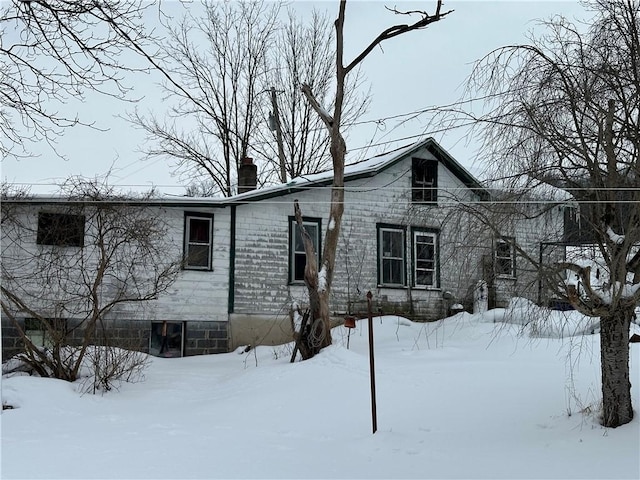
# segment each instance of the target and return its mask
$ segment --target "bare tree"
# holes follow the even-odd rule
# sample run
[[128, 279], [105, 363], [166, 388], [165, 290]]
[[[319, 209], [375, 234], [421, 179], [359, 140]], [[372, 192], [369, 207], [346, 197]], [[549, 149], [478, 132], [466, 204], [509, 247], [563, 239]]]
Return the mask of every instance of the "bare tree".
[[88, 125], [92, 123], [58, 112], [59, 107], [72, 97], [81, 98], [85, 90], [93, 90], [119, 99], [128, 98], [129, 89], [123, 80], [123, 73], [134, 71], [134, 66], [123, 64], [122, 55], [133, 48], [143, 48], [150, 39], [143, 28], [143, 14], [153, 3], [140, 1], [124, 2], [97, 0], [11, 0], [0, 4], [0, 154], [4, 156], [10, 153], [19, 156], [27, 154], [29, 142], [47, 141], [55, 149], [55, 139], [67, 127], [79, 124]]
[[[266, 83], [273, 88], [273, 100], [266, 104], [262, 101], [262, 118], [269, 118], [269, 129], [264, 128], [265, 122], [261, 123], [255, 143], [255, 148], [271, 165], [273, 170], [280, 170], [280, 181], [284, 183], [289, 179], [326, 170], [330, 167], [329, 142], [323, 123], [310, 105], [300, 94], [301, 84], [309, 85], [319, 103], [331, 108], [334, 89], [334, 63], [335, 53], [333, 24], [328, 14], [314, 10], [308, 23], [295, 16], [293, 11], [289, 9], [286, 23], [278, 30], [274, 47], [269, 53], [269, 68]], [[364, 79], [357, 69], [348, 80], [344, 103], [343, 121], [345, 130], [365, 112], [369, 102], [369, 96], [363, 88]], [[282, 151], [278, 150], [277, 129], [281, 132]]]
[[[146, 204], [150, 194], [136, 200], [116, 194], [105, 182], [72, 177], [63, 188], [67, 200], [37, 213], [28, 197], [8, 197], [2, 203], [2, 244], [3, 250], [1, 300], [2, 313], [11, 321], [21, 337], [25, 349], [20, 358], [40, 375], [75, 381], [88, 357], [94, 359], [103, 372], [96, 372], [96, 387], [109, 389], [116, 377], [132, 370], [122, 370], [123, 358], [133, 370], [140, 366], [139, 358], [119, 354], [113, 349], [97, 353], [93, 345], [113, 346], [109, 324], [116, 310], [124, 305], [132, 306], [154, 300], [171, 286], [180, 271], [181, 259], [171, 260], [166, 253], [170, 251], [170, 241], [164, 221]], [[27, 334], [27, 327], [19, 321], [18, 316], [27, 317], [41, 328], [47, 340], [45, 347], [35, 344]]]
[[[328, 142], [320, 120], [301, 96], [299, 88], [302, 83], [309, 83], [322, 101], [328, 98], [334, 88], [332, 80], [333, 58], [331, 25], [326, 16], [314, 11], [310, 25], [306, 25], [289, 10], [283, 25], [281, 3], [257, 2], [210, 2], [204, 3], [204, 14], [195, 8], [176, 26], [168, 25], [169, 39], [161, 45], [165, 60], [154, 63], [165, 77], [166, 100], [174, 102], [166, 119], [137, 112], [130, 115], [130, 121], [145, 130], [151, 146], [144, 151], [147, 157], [165, 156], [175, 161], [176, 171], [190, 182], [189, 193], [230, 196], [236, 193], [237, 170], [244, 157], [255, 157], [260, 171], [260, 185], [326, 169], [328, 161]], [[362, 81], [361, 75], [354, 75], [353, 88], [345, 100], [347, 121], [353, 121], [365, 112], [368, 95], [361, 95], [355, 87]]]
[[475, 66], [469, 85], [469, 98], [485, 98], [485, 113], [481, 115], [458, 111], [465, 120], [474, 119], [486, 157], [493, 167], [493, 176], [517, 198], [539, 188], [561, 189], [571, 196], [566, 206], [575, 206], [582, 233], [564, 238], [568, 244], [566, 261], [541, 264], [548, 288], [586, 315], [600, 318], [603, 413], [602, 425], [614, 427], [628, 423], [633, 417], [629, 377], [629, 330], [640, 295], [640, 191], [637, 187], [640, 173], [640, 4], [636, 1], [611, 2], [598, 0], [587, 4], [593, 17], [587, 25], [577, 25], [559, 16], [546, 22], [546, 32], [526, 45], [507, 46], [490, 53]]
[[304, 358], [312, 357], [323, 348], [331, 344], [329, 301], [344, 207], [344, 176], [346, 145], [342, 132], [346, 82], [347, 76], [382, 42], [411, 31], [423, 29], [447, 16], [452, 10], [442, 12], [442, 0], [437, 1], [434, 13], [430, 15], [425, 11], [413, 11], [403, 12], [393, 9], [394, 14], [417, 15], [420, 19], [410, 24], [401, 24], [389, 27], [382, 32], [359, 54], [350, 63], [344, 64], [344, 25], [347, 1], [341, 0], [337, 18], [334, 24], [336, 35], [336, 87], [332, 115], [321, 105], [309, 85], [302, 85], [301, 90], [328, 130], [333, 171], [329, 217], [323, 249], [321, 266], [316, 265], [313, 243], [304, 228], [301, 209], [296, 200], [294, 206], [297, 223], [301, 229], [305, 247], [306, 263], [304, 276], [309, 295], [311, 328], [309, 336], [299, 339], [300, 350]]
[[166, 120], [136, 112], [130, 116], [131, 121], [145, 130], [152, 145], [146, 152], [147, 157], [165, 156], [175, 160], [177, 170], [186, 178], [192, 179], [203, 176], [214, 184], [216, 192], [225, 196], [234, 195], [237, 170], [243, 158], [251, 156], [253, 139], [259, 123], [263, 121], [259, 116], [257, 107], [262, 95], [267, 102], [268, 98], [263, 92], [268, 53], [273, 47], [279, 4], [269, 4], [265, 2], [212, 2], [204, 2], [204, 15], [191, 11], [176, 25], [168, 25], [168, 38], [160, 45], [166, 60], [155, 65], [163, 71], [167, 80], [164, 85], [167, 100], [175, 101]]

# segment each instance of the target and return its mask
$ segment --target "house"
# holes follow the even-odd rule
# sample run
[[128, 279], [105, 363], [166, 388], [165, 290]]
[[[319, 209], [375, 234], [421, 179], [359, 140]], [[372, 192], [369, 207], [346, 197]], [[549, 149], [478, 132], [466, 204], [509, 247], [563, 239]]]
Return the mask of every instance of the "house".
[[[482, 279], [488, 287], [490, 306], [504, 306], [515, 293], [540, 301], [535, 269], [531, 270], [520, 257], [525, 250], [537, 257], [541, 244], [561, 232], [562, 211], [527, 221], [502, 222], [499, 232], [483, 223], [475, 212], [492, 202], [489, 192], [431, 137], [345, 168], [345, 206], [330, 306], [336, 320], [348, 314], [361, 315], [366, 311], [366, 292], [372, 291], [376, 313], [396, 313], [420, 320], [433, 320], [447, 316], [454, 302], [472, 310], [474, 290]], [[305, 305], [307, 294], [303, 279], [305, 257], [300, 231], [294, 219], [294, 200], [298, 200], [307, 232], [312, 238], [319, 259], [327, 226], [332, 172], [311, 175], [269, 188], [255, 189], [256, 167], [247, 159], [239, 171], [240, 193], [232, 198], [152, 198], [127, 202], [129, 206], [144, 207], [149, 214], [166, 221], [168, 236], [166, 255], [185, 259], [176, 280], [167, 291], [152, 301], [121, 305], [108, 315], [111, 327], [119, 339], [133, 338], [139, 347], [159, 355], [161, 338], [172, 338], [168, 354], [175, 356], [227, 352], [243, 345], [274, 344], [291, 339], [290, 313], [293, 304]], [[80, 211], [93, 208], [85, 199], [25, 197], [8, 199], [2, 204], [16, 207], [22, 225], [31, 225], [20, 237], [22, 243], [17, 250], [3, 230], [3, 274], [21, 259], [22, 251], [61, 248], [49, 239], [54, 220], [76, 233], [72, 242], [63, 248], [80, 251], [91, 227], [82, 215], [64, 213], [72, 206]], [[21, 345], [14, 326], [3, 316], [3, 353], [14, 353]], [[26, 312], [13, 312], [35, 337], [39, 330]], [[60, 315], [52, 310], [42, 315], [56, 319]]]

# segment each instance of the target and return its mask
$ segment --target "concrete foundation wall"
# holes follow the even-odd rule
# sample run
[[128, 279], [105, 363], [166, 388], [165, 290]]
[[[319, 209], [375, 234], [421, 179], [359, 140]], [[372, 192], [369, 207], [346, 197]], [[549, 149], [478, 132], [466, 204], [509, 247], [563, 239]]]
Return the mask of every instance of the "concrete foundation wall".
[[[185, 321], [184, 326], [184, 356], [221, 353], [226, 353], [230, 350], [228, 322], [213, 321], [209, 322], [195, 321]], [[105, 321], [105, 331], [98, 334], [92, 344], [107, 344], [127, 349], [149, 353], [152, 321], [124, 320], [120, 319]], [[2, 359], [5, 360], [24, 351], [24, 346], [17, 327], [7, 317], [2, 316]], [[77, 345], [81, 343], [84, 330], [78, 326], [79, 322], [73, 319], [67, 319], [67, 327], [70, 331], [65, 342], [70, 345]], [[17, 318], [20, 328], [24, 330], [25, 318]]]

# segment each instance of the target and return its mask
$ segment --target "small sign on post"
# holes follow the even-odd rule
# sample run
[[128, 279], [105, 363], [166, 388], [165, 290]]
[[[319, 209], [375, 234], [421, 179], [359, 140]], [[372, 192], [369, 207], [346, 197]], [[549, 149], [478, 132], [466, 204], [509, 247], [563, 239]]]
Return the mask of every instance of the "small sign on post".
[[377, 430], [377, 419], [376, 402], [375, 379], [374, 356], [374, 343], [373, 330], [372, 307], [372, 294], [369, 290], [367, 294], [368, 326], [369, 349], [370, 369], [371, 399], [372, 421], [372, 430], [374, 435]]

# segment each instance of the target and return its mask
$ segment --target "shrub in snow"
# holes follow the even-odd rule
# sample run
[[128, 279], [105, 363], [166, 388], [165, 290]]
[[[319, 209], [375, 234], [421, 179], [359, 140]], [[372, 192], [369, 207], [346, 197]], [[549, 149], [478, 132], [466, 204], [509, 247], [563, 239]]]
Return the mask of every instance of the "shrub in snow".
[[[123, 382], [135, 383], [144, 379], [144, 371], [150, 363], [149, 356], [145, 353], [108, 346], [89, 346], [84, 354], [76, 380], [80, 393], [93, 393], [109, 391], [118, 387]], [[41, 357], [48, 359], [37, 366], [23, 354], [16, 355], [2, 364], [2, 374], [10, 376], [21, 374], [25, 374], [59, 378], [59, 370], [74, 364], [80, 354], [81, 348], [77, 347], [66, 346], [56, 350], [43, 348], [40, 349]]]

